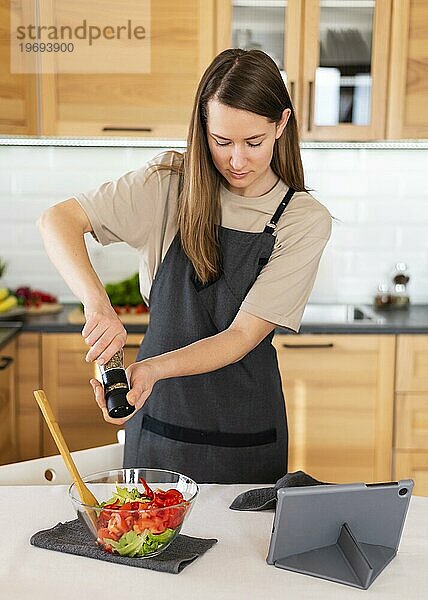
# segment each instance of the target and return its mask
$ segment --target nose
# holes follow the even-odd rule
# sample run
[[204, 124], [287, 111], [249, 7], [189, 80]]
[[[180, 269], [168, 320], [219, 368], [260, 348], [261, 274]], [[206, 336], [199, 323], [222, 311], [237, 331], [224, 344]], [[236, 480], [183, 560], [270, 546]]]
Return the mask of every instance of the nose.
[[230, 159], [229, 163], [231, 168], [234, 172], [241, 172], [245, 171], [246, 159], [245, 152], [246, 151], [237, 146], [233, 146], [231, 152]]

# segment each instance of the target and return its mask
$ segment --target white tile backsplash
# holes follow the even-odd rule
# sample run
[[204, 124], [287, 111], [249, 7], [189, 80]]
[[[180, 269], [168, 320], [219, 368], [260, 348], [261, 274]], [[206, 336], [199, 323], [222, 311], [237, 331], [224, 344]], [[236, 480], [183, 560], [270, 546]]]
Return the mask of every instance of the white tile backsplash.
[[[394, 263], [401, 261], [408, 262], [411, 279], [409, 289], [413, 302], [428, 302], [428, 149], [354, 149], [303, 148], [302, 154], [307, 186], [314, 189], [312, 193], [338, 220], [334, 222], [332, 237], [321, 260], [318, 274], [310, 301], [315, 302], [370, 302], [380, 281], [389, 281]], [[107, 147], [3, 146], [0, 150], [0, 254], [8, 263], [8, 271], [2, 283], [11, 287], [27, 284], [55, 293], [64, 301], [75, 299], [47, 257], [35, 223], [38, 216], [49, 206], [66, 199], [74, 193], [90, 189], [140, 166], [160, 152], [163, 148]], [[138, 253], [124, 244], [103, 247], [86, 235], [87, 248], [95, 268], [104, 283], [125, 278], [137, 270]]]

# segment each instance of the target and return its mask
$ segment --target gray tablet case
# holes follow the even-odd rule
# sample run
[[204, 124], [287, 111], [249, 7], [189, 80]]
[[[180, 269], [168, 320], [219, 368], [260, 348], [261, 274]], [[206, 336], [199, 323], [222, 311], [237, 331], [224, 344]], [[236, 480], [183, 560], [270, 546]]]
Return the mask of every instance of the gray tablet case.
[[369, 484], [360, 483], [284, 488], [278, 489], [277, 504], [267, 562], [277, 567], [364, 589], [368, 588], [374, 580], [395, 556], [397, 552], [413, 487], [413, 481], [409, 479], [396, 482]]

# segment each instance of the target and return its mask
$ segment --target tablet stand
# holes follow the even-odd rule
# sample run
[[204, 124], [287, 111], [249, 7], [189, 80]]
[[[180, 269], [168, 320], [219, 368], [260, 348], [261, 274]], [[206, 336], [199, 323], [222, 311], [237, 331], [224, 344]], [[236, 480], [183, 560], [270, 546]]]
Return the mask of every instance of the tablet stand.
[[367, 589], [379, 574], [396, 555], [396, 549], [385, 546], [363, 543], [356, 540], [348, 524], [344, 522], [341, 527], [339, 535], [335, 544], [314, 549], [275, 560], [274, 566], [314, 576], [360, 588]]

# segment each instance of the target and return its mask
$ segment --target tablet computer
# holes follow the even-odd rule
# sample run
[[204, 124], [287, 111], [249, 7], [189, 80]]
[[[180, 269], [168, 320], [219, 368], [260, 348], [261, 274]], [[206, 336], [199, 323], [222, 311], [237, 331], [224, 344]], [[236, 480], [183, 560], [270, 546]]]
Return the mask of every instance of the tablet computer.
[[280, 488], [277, 493], [277, 503], [267, 562], [276, 567], [298, 572], [365, 589], [371, 584], [397, 553], [413, 487], [413, 481], [409, 479], [392, 482], [367, 484], [361, 483], [321, 485], [300, 487]]

